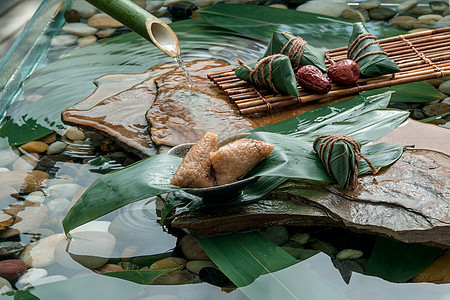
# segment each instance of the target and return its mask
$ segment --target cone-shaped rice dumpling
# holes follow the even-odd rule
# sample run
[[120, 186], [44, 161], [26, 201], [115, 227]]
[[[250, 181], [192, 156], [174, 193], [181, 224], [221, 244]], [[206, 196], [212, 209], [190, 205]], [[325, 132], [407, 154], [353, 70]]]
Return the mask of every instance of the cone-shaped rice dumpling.
[[240, 139], [222, 147], [216, 152], [210, 153], [213, 168], [215, 172], [216, 181], [217, 185], [229, 184], [239, 179], [248, 173], [252, 168], [269, 155], [273, 149], [273, 146], [263, 141], [259, 141], [251, 139]]
[[288, 57], [284, 55], [279, 54], [266, 57], [262, 59], [254, 65], [247, 66], [240, 60], [237, 61], [243, 66], [237, 68], [235, 72], [236, 76], [241, 79], [249, 82], [257, 86], [267, 88], [279, 93], [292, 95], [298, 98], [299, 94], [295, 74]]
[[218, 137], [216, 134], [208, 132], [189, 150], [173, 177], [170, 183], [177, 186], [184, 187], [195, 187], [199, 188], [212, 187], [214, 184], [214, 177], [212, 173], [211, 165], [210, 152], [213, 152], [217, 150], [218, 142]]
[[361, 154], [359, 143], [347, 136], [339, 135], [323, 135], [316, 138], [313, 145], [314, 150], [320, 158], [330, 176], [334, 178], [338, 183], [342, 190], [346, 190], [349, 186], [354, 189], [357, 184], [359, 161], [360, 163], [360, 157], [366, 161], [371, 169], [373, 174], [376, 174], [378, 171], [365, 156]]
[[355, 23], [353, 27], [353, 32], [349, 42], [348, 51], [348, 58], [354, 60], [359, 66], [361, 74], [367, 76], [375, 76], [400, 72], [400, 69], [396, 63], [388, 58], [387, 54], [382, 49], [374, 36], [368, 32], [363, 23]]
[[327, 72], [327, 68], [325, 64], [325, 57], [324, 52], [312, 46], [308, 45], [306, 41], [287, 32], [275, 31], [264, 55], [264, 57], [280, 53], [286, 55], [290, 58], [294, 71], [305, 65], [313, 65], [319, 68], [323, 73]]

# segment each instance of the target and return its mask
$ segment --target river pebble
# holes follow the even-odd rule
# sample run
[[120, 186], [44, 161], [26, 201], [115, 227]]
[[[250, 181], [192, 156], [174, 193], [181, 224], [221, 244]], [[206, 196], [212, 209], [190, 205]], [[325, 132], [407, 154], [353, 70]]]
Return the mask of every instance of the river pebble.
[[426, 6], [416, 6], [414, 7], [407, 12], [415, 15], [421, 15], [432, 14], [433, 12], [431, 8]]
[[9, 172], [10, 170], [8, 168], [4, 167], [0, 167], [0, 173], [5, 172]]
[[77, 43], [79, 47], [84, 47], [93, 44], [97, 41], [97, 37], [94, 35], [87, 35], [89, 36], [80, 37], [77, 42]]
[[367, 21], [361, 12], [355, 9], [347, 8], [349, 9], [346, 9], [342, 12], [341, 17], [342, 18], [353, 21], [358, 22], [365, 22]]
[[400, 13], [404, 13], [415, 7], [418, 3], [418, 1], [413, 0], [411, 1], [405, 1], [401, 2], [397, 8], [397, 12]]
[[18, 158], [12, 165], [13, 171], [32, 171], [37, 165], [39, 161], [39, 155], [36, 153], [29, 153], [29, 155], [24, 155]]
[[69, 238], [63, 238], [57, 245], [54, 252], [55, 262], [64, 267], [70, 269], [74, 270], [78, 270], [85, 269], [85, 267], [73, 259], [70, 255], [66, 250], [69, 242]]
[[206, 7], [214, 4], [215, 1], [213, 0], [195, 0], [195, 2], [194, 2], [196, 6], [201, 7]]
[[77, 1], [73, 1], [71, 8], [78, 11], [83, 19], [87, 19], [95, 14], [96, 10], [97, 10], [96, 7], [88, 3], [84, 0], [75, 0]]
[[414, 24], [418, 22], [418, 21], [415, 17], [409, 16], [397, 16], [399, 17], [395, 17], [390, 20], [389, 23], [395, 25], [399, 28], [408, 30], [414, 28]]
[[338, 2], [324, 1], [316, 0], [303, 4], [299, 5], [296, 9], [298, 11], [308, 12], [326, 15], [334, 17], [339, 17], [345, 9], [349, 8], [347, 3], [343, 2]]
[[149, 269], [152, 270], [176, 269], [183, 269], [186, 265], [186, 260], [182, 258], [174, 257], [169, 257], [155, 262], [151, 265]]
[[64, 215], [67, 211], [69, 207], [70, 203], [71, 202], [67, 199], [62, 197], [58, 198], [56, 198], [48, 202], [47, 205], [49, 209], [49, 214], [60, 215]]
[[0, 242], [0, 258], [2, 259], [6, 258], [6, 257], [17, 253], [21, 251], [24, 247], [20, 242], [10, 241], [6, 241], [4, 242]]
[[437, 27], [441, 28], [445, 27], [449, 27], [450, 25], [450, 16], [446, 16], [444, 17], [436, 23]]
[[433, 12], [438, 13], [442, 13], [449, 7], [449, 3], [448, 2], [440, 1], [431, 1], [429, 4], [430, 7]]
[[165, 17], [162, 17], [158, 19], [160, 20], [167, 24], [171, 24], [172, 22], [173, 21], [169, 18]]
[[6, 279], [13, 280], [17, 278], [26, 272], [27, 268], [27, 267], [23, 261], [16, 259], [9, 259], [11, 260], [6, 260], [0, 261], [0, 277], [2, 277]]
[[53, 264], [55, 261], [54, 253], [56, 247], [61, 240], [65, 238], [64, 234], [56, 234], [51, 236], [41, 239], [26, 246], [24, 250], [19, 254], [19, 259], [23, 261], [29, 267], [35, 268], [44, 267]]
[[105, 264], [105, 265], [95, 270], [96, 272], [101, 274], [105, 273], [114, 272], [118, 272], [123, 271], [123, 268], [121, 266], [114, 264]]
[[424, 107], [423, 108], [422, 110], [426, 116], [430, 117], [440, 115], [446, 113], [450, 111], [450, 105], [443, 103], [433, 103], [435, 104], [431, 104]]
[[350, 249], [346, 249], [341, 251], [336, 254], [336, 258], [341, 260], [350, 259], [357, 259], [362, 257], [363, 256], [363, 252], [358, 250]]
[[40, 268], [29, 268], [26, 273], [19, 277], [17, 283], [24, 287], [28, 287], [30, 285], [35, 281], [43, 278], [47, 276], [48, 274], [47, 270]]
[[86, 137], [84, 133], [79, 129], [75, 127], [69, 127], [68, 129], [63, 136], [63, 137], [67, 137], [69, 139], [73, 141], [84, 140], [86, 139]]
[[47, 154], [51, 155], [54, 154], [58, 154], [64, 152], [67, 147], [67, 144], [61, 141], [55, 141], [54, 143], [50, 144], [47, 150]]
[[369, 11], [369, 15], [371, 19], [376, 20], [385, 20], [393, 17], [396, 13], [395, 11], [389, 8], [385, 7], [379, 7]]
[[417, 18], [419, 21], [428, 22], [438, 22], [441, 18], [442, 20], [443, 16], [438, 14], [430, 14], [428, 15], [424, 15], [420, 16]]
[[15, 217], [10, 215], [11, 214], [5, 214], [7, 213], [0, 212], [0, 231], [3, 231], [7, 229], [14, 223], [15, 219]]
[[292, 240], [299, 243], [300, 245], [304, 245], [308, 242], [310, 238], [310, 234], [308, 233], [294, 233], [291, 238], [291, 240]]
[[100, 13], [102, 14], [97, 14], [93, 16], [88, 19], [88, 25], [97, 28], [116, 28], [124, 26], [124, 25], [110, 16], [106, 14]]
[[58, 184], [50, 186], [44, 190], [44, 194], [49, 197], [56, 198], [61, 198], [59, 197], [68, 198], [72, 198], [76, 191], [81, 188], [81, 186], [77, 184], [73, 183], [69, 183], [65, 184]]
[[16, 222], [10, 227], [7, 230], [0, 232], [0, 238], [9, 238], [17, 235], [21, 233], [25, 233], [34, 229], [38, 228], [42, 223], [47, 215], [48, 210], [47, 206], [43, 204], [25, 201], [22, 201], [18, 203], [22, 205], [12, 205], [7, 211], [12, 214], [16, 213]]
[[285, 226], [272, 226], [260, 230], [260, 233], [275, 244], [279, 246], [280, 246], [286, 243], [289, 239], [289, 233]]
[[23, 171], [11, 171], [9, 172], [4, 172], [0, 173], [0, 185], [9, 186], [20, 192], [25, 193], [29, 193], [41, 189], [41, 182], [33, 175]]
[[11, 285], [7, 279], [0, 277], [0, 294], [1, 294], [9, 292], [13, 290]]
[[145, 9], [146, 10], [150, 12], [153, 12], [158, 10], [163, 6], [164, 2], [165, 1], [147, 1]]
[[111, 36], [116, 30], [115, 28], [110, 28], [106, 29], [102, 29], [100, 30], [96, 33], [97, 37], [102, 38], [106, 38]]
[[98, 31], [98, 29], [90, 26], [88, 24], [82, 23], [68, 23], [61, 28], [62, 31], [66, 33], [75, 35], [80, 36], [86, 36], [94, 34]]
[[50, 46], [56, 48], [62, 47], [65, 46], [74, 45], [78, 39], [79, 38], [75, 35], [69, 34], [62, 34], [55, 36], [52, 40]]
[[69, 243], [67, 250], [72, 258], [79, 263], [88, 268], [93, 269], [100, 267], [108, 262], [109, 258], [108, 258], [112, 253], [116, 243], [116, 240], [114, 236], [105, 232], [99, 232], [86, 231], [82, 232], [79, 232], [72, 234], [72, 239]]
[[49, 146], [45, 143], [40, 141], [32, 141], [22, 145], [20, 148], [21, 149], [26, 152], [33, 153], [42, 153], [46, 151], [48, 147]]
[[361, 9], [370, 10], [378, 7], [382, 4], [378, 1], [367, 1], [359, 3], [359, 6]]
[[193, 260], [186, 263], [186, 269], [196, 274], [200, 274], [199, 273], [202, 268], [208, 267], [217, 268], [217, 267], [212, 261], [208, 260]]
[[43, 192], [41, 191], [36, 191], [27, 195], [25, 198], [26, 201], [41, 203], [44, 203], [45, 201], [45, 196]]
[[209, 260], [209, 258], [202, 248], [200, 244], [196, 238], [191, 235], [185, 235], [180, 241], [180, 246], [183, 253], [189, 261], [190, 260]]

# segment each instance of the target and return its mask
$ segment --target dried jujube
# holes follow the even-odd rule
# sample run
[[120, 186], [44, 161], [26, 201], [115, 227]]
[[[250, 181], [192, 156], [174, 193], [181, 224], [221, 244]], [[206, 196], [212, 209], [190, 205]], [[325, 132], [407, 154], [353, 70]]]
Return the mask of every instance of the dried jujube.
[[302, 88], [310, 90], [321, 94], [325, 94], [329, 92], [331, 88], [331, 84], [328, 80], [320, 70], [320, 69], [312, 65], [307, 65], [302, 67], [298, 70], [296, 74], [296, 78], [298, 83]]
[[346, 85], [354, 85], [358, 80], [360, 75], [360, 71], [359, 67], [356, 62], [350, 59], [344, 59], [333, 64], [329, 67], [328, 71], [328, 75], [330, 79], [334, 82]]

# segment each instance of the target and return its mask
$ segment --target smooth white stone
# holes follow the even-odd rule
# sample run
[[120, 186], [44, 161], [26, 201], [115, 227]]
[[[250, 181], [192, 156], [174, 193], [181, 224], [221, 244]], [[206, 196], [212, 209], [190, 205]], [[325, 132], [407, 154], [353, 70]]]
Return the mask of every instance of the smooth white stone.
[[81, 141], [86, 139], [86, 137], [82, 131], [75, 127], [69, 127], [64, 136], [73, 141]]
[[445, 94], [450, 95], [450, 81], [446, 81], [441, 84], [440, 85], [438, 89], [439, 89], [439, 91]]
[[54, 37], [51, 42], [50, 46], [53, 47], [57, 48], [58, 47], [67, 46], [75, 44], [78, 38], [76, 35], [68, 34], [62, 34]]
[[341, 260], [350, 259], [357, 259], [362, 257], [364, 253], [358, 250], [350, 249], [346, 249], [344, 250], [343, 250], [338, 253], [337, 252], [336, 258]]
[[0, 167], [0, 173], [3, 172], [9, 172], [9, 169], [4, 167]]
[[78, 270], [85, 269], [85, 267], [74, 260], [66, 250], [69, 242], [69, 238], [63, 238], [58, 244], [55, 249], [54, 254], [55, 259], [56, 263], [57, 263], [62, 266], [69, 269]]
[[65, 214], [69, 207], [70, 203], [70, 202], [68, 199], [64, 198], [55, 198], [47, 203], [47, 205], [49, 209], [49, 214], [60, 215], [61, 215]]
[[25, 262], [28, 267], [34, 268], [38, 268], [47, 266], [53, 264], [55, 260], [54, 256], [54, 252], [56, 247], [61, 240], [65, 237], [64, 234], [56, 234], [51, 236], [41, 239], [28, 245], [23, 249], [19, 255], [19, 259]]
[[36, 191], [31, 193], [25, 197], [25, 200], [28, 201], [39, 203], [43, 203], [45, 200], [45, 196], [43, 192], [39, 191]]
[[18, 283], [23, 286], [25, 287], [30, 286], [32, 282], [43, 278], [47, 276], [48, 274], [47, 270], [40, 268], [31, 268], [27, 270], [28, 271], [18, 278]]
[[97, 37], [102, 38], [106, 38], [111, 36], [116, 30], [115, 28], [108, 28], [106, 29], [101, 29], [96, 33]]
[[84, 47], [95, 43], [97, 41], [97, 37], [94, 35], [90, 35], [88, 36], [80, 37], [77, 42], [77, 43], [80, 47]]
[[95, 14], [96, 10], [97, 10], [96, 7], [88, 3], [84, 0], [78, 0], [74, 1], [71, 8], [77, 10], [80, 14], [83, 19], [86, 19], [90, 17]]
[[62, 31], [66, 33], [75, 35], [80, 36], [86, 36], [94, 34], [99, 30], [84, 23], [68, 23], [61, 28]]
[[213, 0], [195, 0], [195, 5], [199, 7], [206, 7], [214, 4], [215, 1]]
[[50, 155], [54, 154], [58, 154], [64, 152], [67, 147], [67, 144], [61, 141], [55, 141], [54, 143], [50, 144], [48, 148], [47, 149], [47, 154], [51, 154]]
[[116, 243], [115, 237], [111, 234], [104, 232], [83, 231], [83, 232], [74, 233], [70, 242], [67, 248], [67, 251], [74, 260], [84, 266], [91, 269], [100, 267], [101, 266], [108, 262], [109, 258], [113, 251]]
[[47, 196], [54, 198], [64, 197], [65, 198], [72, 198], [72, 197], [75, 193], [81, 186], [77, 184], [71, 183], [67, 183], [69, 184], [57, 184], [49, 187], [44, 190], [44, 194]]
[[296, 8], [297, 11], [309, 12], [312, 13], [321, 14], [334, 17], [339, 17], [345, 9], [350, 8], [346, 2], [334, 2], [323, 0], [315, 0], [301, 5]]
[[51, 186], [63, 184], [68, 184], [73, 183], [74, 179], [69, 175], [60, 175], [56, 177], [52, 179], [51, 178], [48, 182], [48, 186], [50, 187]]
[[0, 277], [0, 294], [12, 291], [13, 290], [11, 285], [8, 280], [2, 277]]
[[1, 149], [0, 150], [0, 167], [2, 167], [10, 164], [17, 160], [20, 157], [9, 148], [3, 148]]
[[[13, 171], [32, 171], [37, 165], [39, 161], [39, 160], [34, 157], [24, 155], [20, 157], [13, 163]], [[36, 156], [39, 157], [39, 155]]]

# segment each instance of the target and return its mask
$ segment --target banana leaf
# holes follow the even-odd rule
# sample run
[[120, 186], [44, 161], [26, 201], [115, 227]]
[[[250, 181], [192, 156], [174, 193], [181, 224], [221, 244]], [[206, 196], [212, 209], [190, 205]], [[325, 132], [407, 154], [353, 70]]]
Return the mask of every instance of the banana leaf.
[[[285, 122], [284, 128], [288, 134], [272, 133], [273, 127], [268, 125], [265, 131], [256, 131], [251, 134], [250, 138], [262, 140], [275, 145], [274, 150], [270, 156], [251, 171], [247, 176], [263, 176], [259, 181], [252, 185], [248, 186], [240, 200], [251, 201], [261, 197], [289, 178], [307, 179], [328, 182], [333, 182], [312, 148], [312, 143], [316, 135], [339, 132], [348, 135], [364, 144], [376, 140], [389, 132], [404, 121], [409, 116], [407, 112], [391, 109], [378, 109], [386, 106], [389, 102], [390, 92], [367, 99], [360, 96], [339, 103], [316, 109], [307, 113], [303, 127], [297, 124], [302, 121], [300, 116], [295, 117], [293, 122]], [[169, 184], [174, 173], [181, 161], [179, 157], [164, 154], [152, 157], [120, 170], [104, 175], [91, 185], [70, 210], [63, 221], [63, 226], [66, 233], [74, 228], [104, 215], [127, 204], [153, 196], [182, 189]], [[388, 165], [396, 161], [402, 155], [403, 147], [387, 143], [381, 143], [373, 145], [365, 145], [362, 149], [362, 153], [377, 167]], [[369, 167], [362, 161], [359, 170], [359, 174], [369, 171]], [[295, 135], [295, 131], [306, 131], [307, 133]], [[308, 124], [309, 118], [316, 121]]]
[[[313, 65], [319, 68], [323, 73], [327, 73], [327, 69], [325, 63], [325, 57], [324, 52], [306, 43], [303, 54], [300, 61], [300, 64], [296, 64], [297, 59], [297, 55], [291, 58], [291, 62], [294, 70], [296, 70], [305, 65]], [[264, 57], [280, 53], [283, 48], [290, 39], [296, 37], [288, 32], [275, 31], [264, 55]], [[287, 54], [292, 45], [289, 45], [286, 49], [283, 54]]]
[[[287, 56], [282, 56], [284, 57], [279, 57], [273, 60], [272, 67], [270, 73], [270, 63], [265, 64], [263, 71], [257, 74], [260, 84], [270, 80], [274, 83], [273, 84], [277, 91], [283, 94], [288, 94], [297, 97], [299, 96], [295, 74], [290, 61]], [[251, 77], [251, 73], [246, 67], [240, 67], [236, 69], [235, 73], [237, 77], [253, 84], [258, 85]], [[263, 84], [258, 86], [267, 88], [271, 88], [269, 84]], [[250, 67], [254, 68], [255, 64]]]
[[[326, 146], [324, 150], [324, 154], [323, 159], [326, 162], [330, 162], [329, 166], [331, 174], [330, 174], [338, 183], [342, 190], [346, 190], [347, 189], [355, 171], [355, 165], [356, 161], [355, 156], [355, 152], [352, 146], [347, 141], [339, 140], [334, 145], [330, 152], [331, 143]], [[319, 153], [320, 144], [325, 138], [321, 138], [315, 145], [314, 150]], [[323, 164], [326, 166], [326, 163]]]
[[[367, 76], [375, 76], [400, 72], [400, 69], [395, 62], [389, 59], [387, 55], [383, 54], [372, 54], [374, 55], [369, 55], [357, 61], [361, 74]], [[371, 45], [364, 49], [358, 54], [359, 49], [360, 49], [365, 45], [376, 40], [372, 38], [368, 38], [361, 41], [359, 45], [349, 54], [349, 59], [356, 60], [360, 57], [369, 53], [383, 51], [383, 50], [378, 43]], [[363, 34], [370, 33], [365, 27], [363, 23], [355, 23], [353, 26], [353, 31], [348, 46], [350, 46], [355, 40], [359, 36]]]

